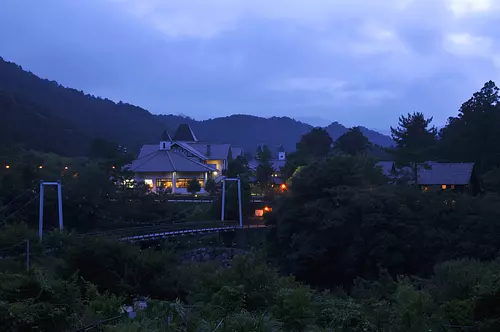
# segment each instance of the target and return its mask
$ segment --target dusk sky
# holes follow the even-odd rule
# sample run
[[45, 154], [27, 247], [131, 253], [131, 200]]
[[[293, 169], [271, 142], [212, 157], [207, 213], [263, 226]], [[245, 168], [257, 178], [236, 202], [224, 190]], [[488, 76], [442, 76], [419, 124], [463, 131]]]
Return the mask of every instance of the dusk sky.
[[487, 81], [498, 79], [500, 66], [500, 0], [176, 0], [4, 0], [0, 9], [0, 57], [16, 63], [40, 76], [80, 90], [117, 101], [121, 100], [141, 106], [154, 113], [181, 113], [200, 119], [240, 113], [262, 116], [288, 116], [298, 118], [318, 118], [339, 122], [347, 126], [358, 125], [384, 130], [395, 124], [399, 114], [418, 111], [434, 117], [434, 124], [442, 126], [449, 116], [456, 115], [459, 106]]

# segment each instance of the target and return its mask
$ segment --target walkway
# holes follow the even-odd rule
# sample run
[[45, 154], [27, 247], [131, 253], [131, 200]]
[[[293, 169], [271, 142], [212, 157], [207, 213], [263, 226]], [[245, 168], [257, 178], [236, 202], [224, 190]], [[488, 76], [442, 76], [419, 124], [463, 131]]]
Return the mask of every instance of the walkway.
[[208, 221], [202, 221], [200, 222], [187, 222], [168, 224], [163, 224], [151, 226], [124, 228], [85, 234], [85, 236], [102, 236], [116, 238], [123, 241], [128, 241], [132, 242], [159, 239], [164, 238], [180, 236], [201, 234], [223, 232], [233, 231], [237, 229], [264, 228], [267, 226], [260, 221], [254, 221], [241, 227], [236, 222]]

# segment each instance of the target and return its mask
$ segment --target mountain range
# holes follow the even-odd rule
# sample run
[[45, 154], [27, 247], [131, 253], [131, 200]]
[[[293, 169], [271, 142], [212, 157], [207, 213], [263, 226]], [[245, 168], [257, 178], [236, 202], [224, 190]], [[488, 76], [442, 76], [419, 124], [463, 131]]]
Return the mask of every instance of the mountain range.
[[[186, 123], [190, 125], [200, 141], [225, 142], [242, 147], [247, 151], [253, 151], [259, 144], [267, 144], [271, 146], [283, 145], [287, 151], [292, 151], [302, 135], [310, 131], [313, 126], [288, 117], [277, 117], [265, 118], [248, 115], [234, 115], [201, 121], [178, 115], [155, 115], [140, 107], [130, 104], [93, 96], [72, 88], [64, 87], [56, 82], [41, 78], [14, 63], [5, 61], [0, 56], [0, 144], [7, 145], [20, 143], [31, 149], [53, 152], [68, 156], [80, 156], [86, 154], [91, 141], [96, 138], [102, 138], [127, 147], [131, 151], [137, 151], [142, 144], [156, 143], [165, 128], [172, 134], [180, 123]], [[382, 146], [389, 146], [393, 143], [390, 137], [361, 126], [362, 131], [372, 143]], [[334, 140], [347, 131], [346, 127], [334, 121], [325, 128]]]

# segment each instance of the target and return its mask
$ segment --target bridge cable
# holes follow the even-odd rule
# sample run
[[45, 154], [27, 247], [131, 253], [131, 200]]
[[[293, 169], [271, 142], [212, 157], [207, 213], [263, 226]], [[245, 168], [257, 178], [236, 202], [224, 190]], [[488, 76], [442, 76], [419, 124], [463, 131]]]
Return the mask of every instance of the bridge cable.
[[26, 189], [28, 190], [24, 190], [21, 194], [17, 196], [8, 203], [2, 207], [0, 208], [0, 212], [7, 208], [9, 206], [17, 200], [26, 194], [27, 192], [32, 191], [34, 190], [32, 189]]
[[4, 219], [0, 224], [4, 224], [7, 220], [16, 214], [23, 209], [29, 204], [33, 201], [39, 197], [35, 195], [35, 196], [21, 207], [9, 215], [5, 218]]

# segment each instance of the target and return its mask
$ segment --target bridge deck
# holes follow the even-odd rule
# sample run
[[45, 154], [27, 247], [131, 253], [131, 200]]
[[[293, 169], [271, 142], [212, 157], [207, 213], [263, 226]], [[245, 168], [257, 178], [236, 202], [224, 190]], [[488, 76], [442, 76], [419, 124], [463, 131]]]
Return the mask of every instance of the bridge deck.
[[236, 222], [208, 221], [201, 222], [190, 222], [167, 224], [154, 225], [141, 227], [124, 228], [92, 233], [83, 234], [86, 236], [102, 236], [116, 238], [125, 241], [132, 241], [132, 242], [179, 236], [201, 234], [205, 233], [226, 232], [238, 229], [258, 228], [267, 227], [262, 223], [252, 223], [241, 227]]

